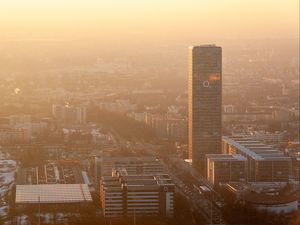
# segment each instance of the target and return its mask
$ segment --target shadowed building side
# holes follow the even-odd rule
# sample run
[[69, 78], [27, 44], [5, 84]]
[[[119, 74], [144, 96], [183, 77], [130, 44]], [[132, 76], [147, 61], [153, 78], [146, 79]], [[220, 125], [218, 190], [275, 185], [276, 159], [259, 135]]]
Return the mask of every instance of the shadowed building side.
[[189, 73], [188, 82], [189, 126], [188, 133], [189, 137], [189, 157], [192, 161], [193, 166], [197, 168], [205, 176], [205, 154], [216, 154], [221, 153], [221, 141], [222, 93], [222, 84], [221, 80], [222, 72], [222, 48], [214, 45], [202, 45], [189, 48]]

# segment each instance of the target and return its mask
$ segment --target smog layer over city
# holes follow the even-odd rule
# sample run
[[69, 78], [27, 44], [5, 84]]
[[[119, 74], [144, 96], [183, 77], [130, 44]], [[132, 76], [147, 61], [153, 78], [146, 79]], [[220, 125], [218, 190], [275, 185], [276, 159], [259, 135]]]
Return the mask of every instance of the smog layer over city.
[[1, 0], [0, 8], [0, 224], [8, 225], [234, 225], [300, 225], [299, 56], [299, 0], [51, 0]]

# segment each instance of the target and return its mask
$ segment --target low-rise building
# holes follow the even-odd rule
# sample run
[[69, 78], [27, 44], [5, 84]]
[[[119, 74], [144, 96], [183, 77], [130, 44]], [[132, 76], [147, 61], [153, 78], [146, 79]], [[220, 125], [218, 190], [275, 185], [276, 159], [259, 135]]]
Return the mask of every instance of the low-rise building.
[[48, 184], [75, 184], [84, 183], [83, 171], [80, 167], [78, 163], [68, 162], [69, 161], [64, 162], [54, 161], [49, 161], [46, 163], [38, 166], [34, 166], [20, 167], [17, 174], [17, 184], [22, 185], [27, 185]]
[[213, 185], [217, 185], [220, 183], [234, 181], [238, 182], [241, 181], [246, 181], [247, 176], [247, 172], [246, 168], [247, 166], [247, 162], [246, 158], [240, 155], [216, 154], [208, 154], [207, 156], [206, 154], [207, 164], [207, 178]]
[[125, 169], [118, 170], [114, 170], [111, 176], [105, 176], [101, 178], [100, 187], [100, 201], [104, 217], [118, 217], [138, 215], [144, 215], [161, 216], [172, 217], [174, 214], [174, 184], [171, 180], [168, 175], [164, 174], [158, 175], [129, 175]]
[[131, 104], [129, 100], [117, 100], [114, 102], [102, 102], [99, 104], [99, 108], [102, 110], [104, 110], [117, 113], [122, 113], [135, 112], [137, 109], [137, 104], [132, 103]]
[[68, 124], [85, 124], [86, 122], [87, 110], [85, 106], [72, 106], [67, 104], [67, 105], [54, 104], [53, 106], [52, 104], [52, 113], [54, 117], [57, 121], [62, 122]]
[[155, 157], [94, 157], [92, 164], [93, 164], [94, 171], [92, 171], [94, 178], [95, 183], [98, 184], [102, 176], [111, 176], [112, 171], [116, 169], [121, 169], [125, 168], [128, 174], [132, 175], [149, 174], [162, 174], [166, 172], [160, 160]]
[[30, 130], [26, 129], [18, 128], [0, 128], [0, 144], [3, 145], [21, 144], [25, 144], [30, 142]]
[[70, 211], [76, 212], [79, 210], [86, 210], [88, 206], [90, 206], [92, 202], [92, 198], [87, 184], [38, 184], [36, 185], [16, 185], [16, 195], [15, 202], [17, 211], [23, 212], [29, 211], [42, 212], [61, 211], [59, 212]]
[[227, 196], [232, 196], [235, 200], [242, 201], [244, 204], [254, 208], [260, 211], [266, 211], [274, 213], [291, 213], [297, 210], [298, 206], [298, 198], [297, 196], [298, 190], [291, 185], [283, 185], [279, 183], [274, 182], [262, 183], [251, 183], [247, 184], [238, 182], [229, 182], [231, 183], [224, 184], [223, 187]]
[[223, 144], [223, 153], [232, 155], [237, 154], [244, 156], [247, 160], [247, 180], [251, 182], [286, 182], [289, 180], [291, 173], [291, 157], [285, 156], [282, 151], [275, 149], [271, 146], [262, 143], [258, 141], [254, 138], [250, 136], [234, 136], [230, 137], [224, 136], [222, 140]]

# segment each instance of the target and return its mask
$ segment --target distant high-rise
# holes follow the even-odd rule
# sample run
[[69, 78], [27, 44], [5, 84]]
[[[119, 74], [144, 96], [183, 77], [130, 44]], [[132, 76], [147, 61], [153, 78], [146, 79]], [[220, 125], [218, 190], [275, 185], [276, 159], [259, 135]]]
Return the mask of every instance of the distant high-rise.
[[222, 84], [221, 80], [222, 72], [222, 48], [214, 45], [202, 45], [200, 46], [194, 46], [189, 48], [189, 72], [188, 83], [189, 105], [189, 158], [192, 159], [192, 163], [204, 176], [205, 172], [205, 154], [214, 154], [221, 153], [221, 123], [222, 106], [221, 108], [222, 100]]

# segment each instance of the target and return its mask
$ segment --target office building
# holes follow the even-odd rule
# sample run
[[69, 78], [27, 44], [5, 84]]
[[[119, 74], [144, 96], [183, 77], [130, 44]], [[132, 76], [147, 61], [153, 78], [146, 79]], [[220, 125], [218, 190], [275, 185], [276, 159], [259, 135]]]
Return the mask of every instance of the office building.
[[147, 215], [169, 217], [173, 217], [174, 213], [174, 184], [171, 180], [168, 175], [164, 174], [158, 175], [129, 175], [125, 169], [113, 170], [112, 176], [106, 176], [101, 178], [100, 187], [100, 199], [102, 211], [105, 217], [122, 217], [138, 215], [146, 216]]
[[221, 130], [222, 100], [222, 84], [221, 80], [222, 72], [222, 48], [214, 45], [202, 45], [189, 48], [189, 66], [188, 89], [188, 100], [189, 104], [188, 108], [189, 114], [188, 132], [189, 138], [188, 137], [189, 145], [189, 157], [192, 161], [192, 163], [204, 176], [205, 172], [205, 154], [216, 154], [221, 153]]
[[152, 174], [150, 175], [159, 174], [164, 174], [165, 170], [160, 160], [155, 157], [95, 157], [92, 164], [93, 169], [92, 173], [94, 178], [94, 182], [98, 185], [99, 181], [102, 176], [111, 176], [112, 171], [118, 169], [123, 169], [125, 168], [128, 174], [131, 175]]
[[187, 121], [183, 119], [168, 119], [168, 128], [167, 126], [168, 132], [168, 139], [172, 141], [179, 141], [186, 142], [187, 138]]
[[74, 107], [76, 106], [71, 106], [67, 105], [65, 108], [65, 115], [64, 119], [65, 123], [70, 124], [85, 124], [86, 122], [86, 107], [82, 106]]
[[243, 181], [245, 182], [247, 177], [246, 173], [247, 159], [244, 157], [240, 155], [216, 154], [208, 154], [210, 155], [206, 155], [207, 161], [207, 177], [210, 182], [214, 185], [218, 185], [220, 183], [228, 182], [233, 181], [238, 182]]
[[65, 112], [65, 106], [60, 104], [53, 104], [52, 107], [52, 114], [55, 119], [60, 122], [64, 122]]
[[54, 104], [52, 107], [52, 113], [54, 117], [57, 121], [62, 122], [68, 124], [85, 124], [86, 122], [87, 110], [85, 106], [76, 106], [64, 105]]
[[153, 119], [153, 125], [155, 132], [155, 133], [158, 138], [167, 140], [168, 138], [168, 121], [166, 117], [159, 116], [154, 118]]
[[31, 121], [31, 116], [26, 114], [16, 114], [18, 115], [13, 115], [9, 116], [9, 123], [11, 127], [13, 127], [17, 125], [30, 124], [32, 120]]
[[0, 128], [0, 143], [1, 145], [5, 145], [24, 144], [28, 144], [30, 141], [30, 130], [26, 129], [16, 128]]
[[105, 110], [111, 112], [119, 113], [123, 114], [124, 113], [135, 112], [137, 109], [137, 104], [132, 103], [131, 104], [129, 100], [117, 100], [114, 102], [102, 102], [99, 104], [99, 108], [102, 110]]
[[230, 137], [224, 136], [223, 139], [223, 153], [228, 154], [239, 154], [247, 158], [247, 180], [250, 182], [287, 182], [291, 174], [291, 158], [284, 155], [284, 153], [276, 149], [271, 146], [261, 143], [254, 138], [250, 136], [234, 136]]

